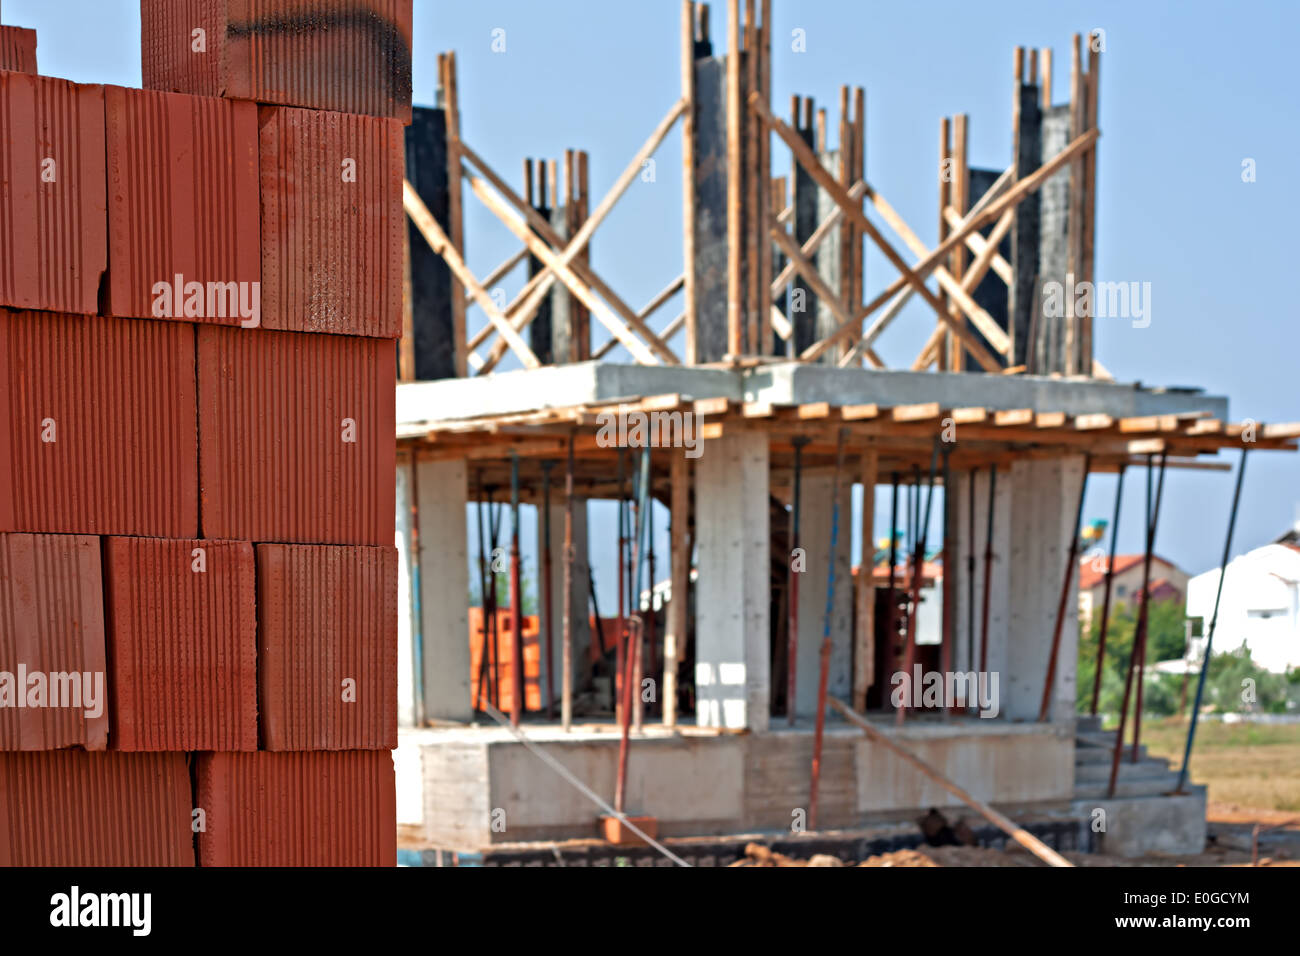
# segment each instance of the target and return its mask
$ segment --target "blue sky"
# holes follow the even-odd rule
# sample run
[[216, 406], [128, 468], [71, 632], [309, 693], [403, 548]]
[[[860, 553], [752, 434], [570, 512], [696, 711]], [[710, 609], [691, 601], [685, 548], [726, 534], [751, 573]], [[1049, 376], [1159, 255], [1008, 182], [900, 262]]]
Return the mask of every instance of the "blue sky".
[[[867, 176], [927, 241], [933, 241], [937, 210], [935, 174], [939, 117], [960, 112], [971, 114], [971, 164], [1002, 169], [1009, 161], [1013, 45], [1055, 47], [1057, 102], [1067, 90], [1070, 34], [1103, 28], [1097, 278], [1152, 283], [1152, 322], [1142, 330], [1118, 320], [1098, 320], [1096, 355], [1121, 381], [1199, 386], [1230, 397], [1232, 417], [1274, 421], [1300, 419], [1300, 392], [1296, 386], [1300, 336], [1296, 300], [1289, 290], [1300, 256], [1294, 225], [1300, 190], [1294, 168], [1300, 149], [1300, 86], [1295, 82], [1293, 39], [1300, 31], [1300, 5], [1287, 2], [879, 3], [774, 0], [773, 105], [784, 116], [791, 93], [811, 96], [834, 113], [840, 83], [865, 86], [867, 102]], [[567, 146], [590, 151], [593, 205], [679, 95], [678, 6], [676, 1], [504, 0], [462, 3], [415, 0], [414, 83], [416, 103], [433, 103], [437, 51], [458, 51], [463, 136], [511, 182], [519, 184], [523, 156], [559, 158]], [[673, 133], [659, 150], [656, 182], [637, 182], [593, 240], [593, 265], [636, 308], [681, 272], [680, 137]], [[37, 28], [41, 72], [80, 81], [140, 84], [138, 3], [133, 0], [5, 0], [3, 23]], [[1231, 475], [1196, 472], [1170, 475], [1157, 549], [1193, 573], [1218, 564], [1231, 489]], [[1295, 520], [1300, 499], [1300, 457], [1262, 452], [1250, 461], [1235, 551], [1268, 541]], [[515, 250], [515, 241], [467, 192], [467, 257], [481, 275]], [[913, 305], [880, 342], [886, 361], [909, 363], [933, 324], [921, 305]], [[1105, 475], [1093, 479], [1084, 518], [1109, 517], [1115, 481]], [[868, 297], [895, 277], [881, 256], [868, 254]], [[1129, 480], [1124, 513], [1139, 515], [1142, 480]], [[1131, 519], [1121, 531], [1121, 550], [1139, 550], [1141, 532]], [[725, 40], [725, 3], [713, 3], [713, 36]], [[795, 28], [805, 30], [808, 51], [795, 54], [788, 39]], [[1254, 158], [1258, 181], [1242, 183], [1241, 163]], [[492, 52], [493, 29], [505, 30], [505, 52]], [[657, 317], [662, 324], [677, 313], [671, 303]], [[778, 148], [773, 169], [788, 161]]]

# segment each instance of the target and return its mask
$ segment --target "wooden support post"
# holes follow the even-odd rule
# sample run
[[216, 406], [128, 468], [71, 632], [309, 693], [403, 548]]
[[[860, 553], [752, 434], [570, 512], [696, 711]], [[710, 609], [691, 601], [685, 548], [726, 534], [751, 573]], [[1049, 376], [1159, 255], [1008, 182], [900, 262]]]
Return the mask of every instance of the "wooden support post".
[[740, 22], [739, 0], [728, 0], [728, 51], [726, 64], [727, 148], [727, 316], [728, 352], [735, 357], [742, 353], [742, 310], [743, 300], [742, 267], [743, 259], [742, 214], [743, 190], [742, 186], [741, 127]]
[[875, 489], [879, 460], [878, 450], [873, 447], [864, 450], [860, 459], [860, 478], [862, 485], [862, 499], [860, 519], [861, 553], [855, 591], [857, 606], [855, 618], [853, 695], [854, 709], [865, 710], [867, 693], [875, 681], [874, 665], [875, 659], [874, 516]]
[[[969, 202], [968, 135], [968, 117], [965, 113], [954, 116], [953, 131], [952, 158], [953, 178], [950, 196], [951, 203], [962, 216], [966, 214]], [[966, 264], [966, 244], [957, 244], [952, 251], [950, 273], [959, 279], [964, 275]], [[956, 341], [950, 343], [950, 357], [949, 366], [952, 371], [963, 371], [965, 352]], [[956, 321], [966, 323], [967, 319], [954, 308], [951, 313]]]
[[[1076, 282], [1082, 279], [1084, 192], [1084, 171], [1086, 156], [1079, 154], [1070, 165], [1069, 192], [1067, 274], [1073, 274]], [[1076, 137], [1084, 131], [1086, 108], [1086, 95], [1081, 58], [1081, 36], [1075, 33], [1072, 45], [1070, 119], [1070, 137]], [[1080, 337], [1082, 317], [1076, 314], [1074, 297], [1066, 296], [1066, 317], [1063, 356], [1063, 372], [1068, 375], [1080, 373]]]
[[[771, 136], [766, 127], [747, 113], [757, 144], [757, 163], [756, 188], [758, 200], [757, 221], [753, 230], [758, 240], [759, 253], [757, 287], [758, 293], [751, 307], [758, 312], [759, 340], [756, 347], [751, 343], [751, 350], [758, 355], [771, 355], [774, 347], [770, 309], [767, 291], [771, 283], [773, 250], [766, 237], [772, 221], [772, 199], [768, 184], [770, 180]], [[761, 21], [758, 30], [758, 43], [755, 54], [758, 58], [758, 90], [764, 102], [771, 104], [771, 33], [770, 29], [771, 0], [760, 0]]]
[[[1097, 147], [1095, 143], [1087, 153], [1084, 162], [1083, 193], [1082, 246], [1081, 280], [1095, 282], [1095, 250]], [[1088, 68], [1085, 91], [1086, 103], [1084, 126], [1086, 130], [1096, 130], [1098, 122], [1100, 53], [1096, 48], [1095, 38], [1089, 34]], [[1080, 374], [1094, 375], [1093, 342], [1093, 323], [1092, 314], [1083, 316], [1081, 332], [1081, 361]]]
[[[459, 154], [460, 138], [459, 127], [458, 95], [455, 53], [451, 51], [438, 56], [439, 75], [445, 113], [448, 187], [448, 239], [455, 252], [463, 258], [463, 238], [462, 197]], [[452, 330], [455, 345], [455, 367], [457, 377], [465, 377], [468, 373], [467, 367], [465, 291], [457, 276], [453, 272], [451, 292]]]
[[686, 335], [684, 352], [686, 365], [697, 364], [696, 316], [695, 245], [695, 220], [696, 216], [694, 180], [696, 104], [694, 73], [695, 24], [696, 4], [691, 0], [682, 0], [681, 11], [680, 42], [682, 97], [684, 105], [682, 130], [683, 238], [684, 306]]
[[690, 462], [685, 455], [685, 450], [674, 449], [670, 462], [670, 502], [671, 597], [664, 646], [664, 669], [662, 711], [664, 726], [671, 728], [676, 725], [677, 707], [677, 672], [679, 657], [687, 637], [690, 579], [690, 553], [688, 545], [690, 494]]
[[[938, 241], [943, 242], [949, 231], [942, 211], [952, 202], [953, 163], [950, 118], [941, 116], [939, 146], [940, 157], [939, 168], [939, 210]], [[951, 371], [953, 345], [951, 333], [945, 330], [937, 340], [938, 345], [937, 352], [938, 366], [941, 371]], [[945, 292], [941, 289], [937, 297], [946, 312], [948, 308], [948, 298]], [[936, 331], [943, 330], [944, 325], [943, 321], [936, 321]], [[950, 264], [953, 260], [953, 254], [949, 254]]]

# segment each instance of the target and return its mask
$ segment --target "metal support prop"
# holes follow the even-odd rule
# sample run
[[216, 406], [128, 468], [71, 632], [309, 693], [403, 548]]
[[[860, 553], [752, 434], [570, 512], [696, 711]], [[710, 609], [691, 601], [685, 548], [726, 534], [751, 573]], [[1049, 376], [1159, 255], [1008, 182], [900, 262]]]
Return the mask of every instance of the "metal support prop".
[[[923, 520], [918, 517], [916, 544], [913, 554], [912, 577], [909, 588], [909, 606], [903, 672], [906, 676], [907, 681], [911, 682], [915, 655], [915, 636], [921, 589], [923, 580], [924, 558], [928, 536], [937, 461], [939, 440], [936, 439], [932, 449], [928, 487]], [[908, 703], [906, 695], [901, 706], [896, 711], [896, 724], [904, 724]], [[917, 501], [919, 507], [920, 495], [918, 483], [917, 490]], [[917, 473], [919, 479], [919, 467]]]
[[981, 637], [979, 667], [981, 673], [987, 672], [988, 660], [991, 579], [994, 557], [993, 545], [997, 467], [994, 463], [990, 468], [986, 534], [986, 540], [984, 554], [984, 575], [982, 585]]
[[890, 535], [888, 559], [889, 563], [888, 577], [887, 636], [886, 652], [889, 656], [889, 664], [897, 669], [899, 661], [894, 649], [896, 644], [898, 631], [896, 573], [898, 542], [897, 530], [899, 498], [899, 472], [891, 472], [891, 502]]
[[656, 667], [656, 616], [654, 604], [655, 584], [654, 519], [654, 495], [650, 492], [647, 496], [647, 573], [649, 584], [649, 595], [645, 629], [648, 661], [648, 671], [658, 689], [660, 682]]
[[517, 727], [524, 709], [524, 684], [522, 591], [521, 587], [519, 533], [519, 465], [517, 453], [512, 452], [511, 463], [511, 534], [509, 583], [512, 631], [511, 660], [512, 693], [511, 706], [511, 723]]
[[796, 719], [796, 678], [798, 635], [798, 602], [799, 572], [795, 571], [794, 551], [799, 547], [800, 529], [802, 448], [811, 440], [804, 436], [797, 436], [792, 441], [794, 452], [792, 482], [792, 499], [790, 519], [790, 549], [788, 581], [789, 598], [787, 604], [788, 617], [787, 626], [787, 683], [786, 704], [788, 724], [794, 726]]
[[647, 506], [646, 497], [649, 485], [649, 448], [642, 450], [641, 463], [641, 478], [637, 491], [637, 518], [633, 545], [634, 582], [634, 614], [629, 623], [628, 634], [629, 640], [626, 652], [627, 672], [624, 677], [622, 699], [621, 735], [614, 806], [621, 813], [624, 808], [629, 743], [635, 676], [639, 660], [643, 619], [641, 614], [639, 597], [642, 580], [642, 571], [645, 554], [643, 542]]
[[554, 672], [552, 618], [553, 590], [551, 539], [550, 476], [555, 461], [545, 460], [540, 463], [542, 478], [543, 539], [542, 546], [543, 555], [542, 566], [543, 571], [541, 608], [546, 678], [546, 712], [548, 718], [554, 718]]
[[1194, 742], [1198, 719], [1219, 611], [1220, 601], [1227, 569], [1243, 483], [1248, 446], [1243, 443], [1241, 460], [1239, 466], [1221, 564], [1214, 607], [1207, 635], [1205, 649], [1198, 680], [1185, 749], [1176, 792], [1182, 792], [1187, 780], [1190, 758]]
[[968, 543], [967, 566], [967, 645], [966, 665], [967, 670], [973, 670], [976, 661], [975, 652], [975, 604], [977, 559], [976, 561], [975, 482], [977, 469], [972, 469], [968, 474], [968, 498], [967, 505], [968, 511], [967, 534]]
[[1081, 521], [1091, 461], [1091, 452], [1085, 454], [1075, 518], [1071, 527], [1072, 531], [1064, 578], [1061, 588], [1052, 640], [1038, 718], [1039, 723], [1048, 720], [1061, 638], [1071, 585], [1077, 563]]
[[1147, 454], [1147, 478], [1146, 533], [1142, 590], [1140, 594], [1140, 611], [1129, 660], [1118, 728], [1112, 758], [1111, 772], [1108, 787], [1108, 796], [1114, 796], [1134, 676], [1141, 652], [1147, 615], [1146, 603], [1149, 580], [1149, 565], [1154, 543], [1155, 519], [1158, 514], [1158, 503], [1163, 484], [1163, 456], [1155, 507], [1152, 506], [1151, 475], [1154, 455]]
[[625, 633], [626, 547], [627, 543], [626, 532], [625, 462], [626, 450], [620, 447], [617, 459], [618, 513], [618, 580], [615, 640], [615, 668], [611, 684], [615, 707], [615, 723], [622, 723], [622, 687], [625, 652]]
[[489, 565], [487, 556], [483, 510], [483, 495], [481, 470], [476, 475], [476, 517], [478, 542], [480, 600], [480, 633], [481, 637], [478, 673], [476, 678], [478, 709], [483, 710], [483, 705], [487, 700], [487, 663], [489, 654], [488, 607], [489, 578], [488, 573]]
[[1149, 632], [1149, 569], [1153, 554], [1155, 528], [1160, 508], [1167, 455], [1162, 453], [1154, 510], [1149, 517], [1152, 529], [1152, 540], [1151, 547], [1145, 557], [1143, 595], [1138, 631], [1141, 637], [1138, 656], [1138, 668], [1136, 682], [1136, 700], [1134, 712], [1134, 733], [1131, 757], [1131, 762], [1136, 763], [1138, 759], [1145, 673], [1145, 659], [1147, 640]]
[[1097, 714], [1104, 661], [1105, 648], [1108, 632], [1117, 545], [1119, 522], [1125, 472], [1125, 466], [1121, 465], [1119, 471], [1110, 537], [1109, 555], [1105, 580], [1103, 606], [1100, 622], [1098, 647], [1090, 710], [1092, 717]]
[[836, 463], [832, 487], [832, 522], [828, 560], [826, 597], [823, 618], [823, 632], [820, 653], [820, 666], [814, 744], [811, 773], [808, 822], [810, 830], [817, 830], [818, 804], [821, 757], [827, 702], [830, 661], [832, 649], [831, 628], [836, 580], [835, 572], [840, 514], [839, 493], [841, 474], [843, 468], [845, 429], [840, 428], [837, 438]]
[[561, 724], [566, 732], [570, 730], [572, 718], [572, 685], [573, 621], [573, 576], [575, 557], [574, 538], [574, 437], [571, 433], [568, 442], [565, 481], [565, 524], [564, 528], [563, 613], [561, 698]]

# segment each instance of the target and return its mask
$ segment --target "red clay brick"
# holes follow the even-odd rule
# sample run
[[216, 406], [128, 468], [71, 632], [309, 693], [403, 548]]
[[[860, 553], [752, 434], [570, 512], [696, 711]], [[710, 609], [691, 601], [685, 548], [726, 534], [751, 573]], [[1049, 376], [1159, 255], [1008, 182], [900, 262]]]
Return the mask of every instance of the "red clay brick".
[[133, 538], [106, 538], [104, 546], [108, 650], [112, 704], [111, 745], [124, 751], [253, 750], [257, 745], [255, 572], [252, 545], [246, 542]]
[[[109, 278], [106, 313], [115, 316], [167, 318], [225, 325], [242, 324], [238, 300], [240, 290], [251, 308], [260, 282], [256, 107], [211, 96], [199, 97], [107, 86], [104, 91], [108, 185]], [[174, 293], [164, 299], [160, 283], [173, 288], [179, 274], [182, 302]], [[204, 294], [193, 297], [186, 283], [199, 283]], [[225, 299], [232, 287], [236, 293], [233, 304]]]
[[107, 266], [104, 103], [103, 87], [16, 72], [0, 72], [0, 306], [95, 314], [101, 278]]
[[[410, 123], [412, 0], [141, 0], [142, 84], [147, 88], [254, 100], [258, 102], [381, 116]], [[194, 29], [202, 29], [206, 52], [195, 52]]]
[[392, 546], [394, 540], [395, 406], [395, 349], [389, 340], [204, 326], [198, 329], [199, 412], [203, 534], [208, 537], [261, 541]]
[[263, 325], [268, 328], [396, 338], [401, 334], [403, 234], [402, 180], [404, 175], [403, 128], [397, 121], [350, 114], [278, 107], [259, 108], [259, 141], [262, 239]]
[[195, 860], [191, 821], [191, 792], [186, 753], [133, 754], [64, 750], [33, 753], [0, 753], [0, 866], [193, 866]]
[[397, 747], [397, 553], [395, 548], [261, 544], [256, 547], [258, 591], [258, 672], [263, 748], [273, 751], [392, 749]]
[[0, 315], [0, 531], [15, 531], [193, 537], [198, 533], [198, 464], [193, 326], [176, 322], [125, 321], [47, 313], [25, 312]]
[[394, 768], [391, 754], [385, 750], [300, 753], [205, 753], [198, 756], [197, 784], [198, 806], [204, 810], [207, 828], [198, 835], [200, 866], [394, 866], [396, 862], [396, 818]]
[[[94, 536], [0, 534], [0, 750], [48, 750], [80, 745], [89, 750], [104, 750], [108, 732], [107, 683], [99, 540]], [[66, 685], [51, 675], [75, 675]]]
[[0, 26], [0, 70], [37, 74], [37, 36], [35, 30], [9, 26]]

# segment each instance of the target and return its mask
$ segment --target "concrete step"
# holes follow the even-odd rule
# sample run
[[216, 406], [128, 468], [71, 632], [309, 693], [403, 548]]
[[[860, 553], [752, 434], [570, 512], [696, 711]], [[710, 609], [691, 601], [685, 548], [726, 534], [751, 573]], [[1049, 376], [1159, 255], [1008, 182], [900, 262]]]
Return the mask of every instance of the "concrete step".
[[1095, 731], [1076, 731], [1076, 741], [1079, 746], [1103, 747], [1108, 748], [1113, 746], [1116, 734], [1115, 730], [1104, 731], [1099, 730]]
[[[1161, 796], [1171, 792], [1177, 785], [1178, 774], [1168, 770], [1163, 774], [1133, 779], [1121, 778], [1117, 783], [1115, 796], [1120, 798]], [[1094, 781], [1077, 781], [1074, 792], [1075, 799], [1103, 799], [1107, 797], [1108, 779]]]
[[1100, 732], [1102, 729], [1102, 718], [1098, 716], [1083, 715], [1076, 718], [1076, 733]]
[[1204, 852], [1206, 837], [1205, 811], [1206, 803], [1206, 787], [1189, 783], [1187, 793], [1179, 796], [1118, 796], [1113, 799], [1082, 798], [1074, 800], [1073, 809], [1077, 815], [1092, 820], [1098, 807], [1105, 810], [1105, 830], [1098, 832], [1100, 853], [1129, 857], [1152, 853], [1179, 855]]
[[[1075, 763], [1076, 767], [1086, 764], [1099, 763], [1109, 764], [1112, 758], [1114, 741], [1112, 736], [1110, 743], [1105, 747], [1090, 745], [1081, 745], [1076, 747], [1075, 756]], [[1132, 748], [1131, 743], [1125, 743], [1122, 760], [1126, 762], [1130, 759]], [[1141, 744], [1138, 748], [1139, 760], [1146, 758], [1148, 753], [1146, 744]]]
[[[1119, 780], [1123, 781], [1166, 776], [1170, 771], [1169, 761], [1162, 758], [1154, 758], [1140, 759], [1136, 764], [1129, 762], [1127, 749], [1119, 766]], [[1110, 760], [1103, 761], [1075, 764], [1075, 778], [1077, 783], [1096, 781], [1109, 781], [1111, 766]]]

